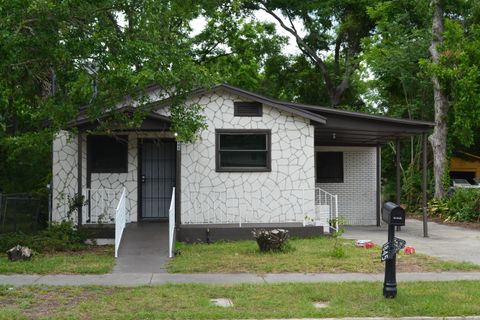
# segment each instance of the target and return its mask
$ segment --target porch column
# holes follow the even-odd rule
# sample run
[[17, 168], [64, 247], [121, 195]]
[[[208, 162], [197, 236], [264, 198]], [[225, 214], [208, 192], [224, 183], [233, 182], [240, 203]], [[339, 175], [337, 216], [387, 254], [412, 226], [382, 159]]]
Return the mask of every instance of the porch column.
[[377, 227], [379, 227], [381, 223], [381, 146], [377, 144], [376, 151], [376, 204], [377, 202], [376, 223]]
[[[395, 146], [396, 152], [396, 204], [399, 205], [401, 204], [401, 184], [400, 159], [400, 140], [398, 137], [396, 140], [396, 148]], [[401, 230], [401, 226], [397, 226], [397, 231]]]
[[427, 135], [424, 131], [424, 133], [422, 133], [422, 199], [423, 221], [423, 229], [424, 237], [428, 237], [428, 232], [427, 213], [428, 215], [427, 208], [427, 150]]
[[[81, 200], [82, 198], [82, 146], [83, 148], [82, 139], [82, 134], [79, 130], [77, 136], [78, 151], [77, 160], [77, 195]], [[77, 219], [78, 219], [77, 223], [78, 227], [82, 225], [82, 206], [79, 202], [79, 205], [77, 209], [78, 214]]]

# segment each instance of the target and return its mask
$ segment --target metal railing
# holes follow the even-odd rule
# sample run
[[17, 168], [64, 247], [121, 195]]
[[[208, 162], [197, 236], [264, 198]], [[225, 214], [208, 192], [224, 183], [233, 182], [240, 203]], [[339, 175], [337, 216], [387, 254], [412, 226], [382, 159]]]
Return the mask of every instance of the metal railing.
[[[197, 190], [189, 190], [190, 199], [189, 203], [191, 207], [184, 210], [190, 214], [182, 217], [182, 223], [187, 224], [238, 224], [240, 228], [244, 223], [298, 223], [304, 226], [329, 226], [331, 221], [338, 221], [338, 197], [319, 188], [309, 189], [289, 189], [276, 192], [276, 200], [271, 194], [263, 195], [257, 191], [236, 193], [235, 190], [215, 190], [211, 188], [201, 188]], [[338, 229], [336, 222], [332, 227]]]
[[117, 206], [115, 210], [115, 258], [119, 257], [118, 256], [118, 252], [122, 238], [123, 232], [125, 228], [126, 222], [127, 211], [126, 210], [126, 189], [124, 188]]
[[169, 257], [173, 259], [175, 247], [175, 217], [175, 187], [173, 187], [171, 201], [169, 209]]
[[102, 188], [94, 189], [90, 188], [84, 190], [83, 194], [85, 198], [85, 212], [83, 215], [83, 224], [111, 224], [115, 222], [116, 207], [115, 205], [119, 203], [121, 196], [122, 189], [112, 189]]
[[316, 211], [320, 211], [318, 212], [323, 216], [328, 215], [328, 223], [330, 228], [338, 232], [339, 225], [338, 208], [338, 196], [330, 193], [320, 188], [316, 188]]

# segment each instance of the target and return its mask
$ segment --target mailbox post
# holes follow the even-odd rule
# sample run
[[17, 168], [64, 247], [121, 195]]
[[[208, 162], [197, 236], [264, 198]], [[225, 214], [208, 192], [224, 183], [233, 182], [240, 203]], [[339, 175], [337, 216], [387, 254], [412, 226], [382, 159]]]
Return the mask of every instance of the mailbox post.
[[382, 250], [381, 260], [385, 262], [385, 277], [383, 291], [383, 295], [387, 298], [395, 298], [397, 293], [396, 272], [396, 253], [405, 246], [405, 241], [395, 237], [395, 227], [404, 226], [405, 224], [405, 213], [404, 209], [392, 202], [388, 202], [384, 204], [382, 211], [382, 220], [388, 224], [388, 242], [383, 245]]

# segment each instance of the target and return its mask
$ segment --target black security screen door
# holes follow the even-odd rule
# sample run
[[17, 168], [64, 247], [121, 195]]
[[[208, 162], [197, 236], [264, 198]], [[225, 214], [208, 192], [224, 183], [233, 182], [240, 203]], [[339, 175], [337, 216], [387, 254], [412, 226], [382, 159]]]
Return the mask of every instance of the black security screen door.
[[168, 219], [169, 209], [171, 200], [172, 190], [176, 183], [176, 143], [173, 141], [143, 140], [141, 143], [141, 173], [140, 177], [141, 189], [141, 219], [147, 220], [152, 219]]

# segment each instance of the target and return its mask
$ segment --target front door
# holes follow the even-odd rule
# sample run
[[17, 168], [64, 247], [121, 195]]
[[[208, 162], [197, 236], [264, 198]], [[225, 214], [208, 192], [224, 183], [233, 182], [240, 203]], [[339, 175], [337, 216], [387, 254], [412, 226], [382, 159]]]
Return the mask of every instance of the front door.
[[169, 140], [148, 140], [144, 139], [139, 141], [141, 161], [140, 180], [141, 199], [140, 206], [140, 219], [145, 220], [155, 220], [168, 219], [170, 205], [172, 194], [172, 189], [176, 183], [176, 142]]

